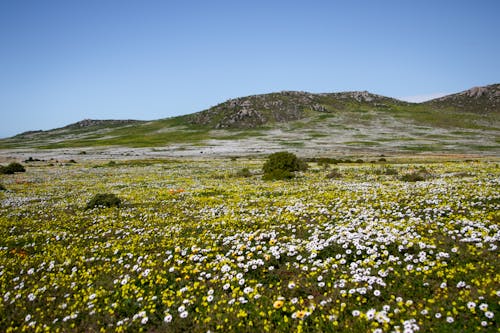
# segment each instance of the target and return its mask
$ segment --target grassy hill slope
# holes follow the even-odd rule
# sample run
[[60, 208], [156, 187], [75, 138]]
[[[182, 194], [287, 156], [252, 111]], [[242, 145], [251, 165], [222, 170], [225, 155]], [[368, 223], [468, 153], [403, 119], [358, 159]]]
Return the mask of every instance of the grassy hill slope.
[[405, 151], [438, 151], [499, 153], [500, 134], [500, 84], [473, 89], [420, 104], [410, 103], [366, 92], [355, 92], [316, 94], [304, 92], [283, 92], [243, 97], [230, 100], [203, 111], [188, 115], [151, 121], [103, 121], [87, 120], [58, 129], [23, 133], [11, 138], [0, 140], [0, 149], [25, 148], [74, 148], [112, 146], [135, 147], [167, 147], [172, 145], [208, 147], [238, 145], [257, 147], [286, 147], [316, 149], [357, 149]]

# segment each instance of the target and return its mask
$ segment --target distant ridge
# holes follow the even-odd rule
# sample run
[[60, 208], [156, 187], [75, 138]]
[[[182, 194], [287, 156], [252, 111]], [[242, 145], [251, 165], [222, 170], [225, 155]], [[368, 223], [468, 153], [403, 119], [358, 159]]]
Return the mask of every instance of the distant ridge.
[[422, 103], [412, 103], [363, 91], [331, 93], [312, 93], [300, 91], [286, 91], [234, 98], [202, 111], [186, 115], [150, 121], [126, 120], [104, 120], [86, 119], [63, 127], [45, 131], [28, 131], [0, 141], [0, 149], [36, 148], [141, 147], [161, 147], [168, 150], [177, 149], [181, 152], [189, 150], [218, 149], [225, 152], [232, 152], [236, 149], [255, 152], [291, 148], [313, 151], [348, 151], [357, 150], [381, 152], [455, 152], [500, 154], [500, 83], [483, 87], [477, 87]]
[[475, 87], [465, 91], [449, 95], [428, 101], [422, 104], [439, 108], [453, 108], [457, 110], [469, 112], [486, 113], [500, 113], [500, 84], [494, 84], [486, 86], [480, 87]]
[[298, 120], [308, 117], [313, 112], [321, 112], [326, 113], [343, 110], [357, 106], [388, 107], [392, 105], [408, 105], [409, 103], [391, 98], [362, 91], [335, 93], [324, 93], [316, 94], [298, 91], [284, 91], [282, 92], [249, 96], [232, 99], [206, 110], [188, 116], [188, 123], [199, 125], [206, 125], [216, 129], [227, 128], [252, 128], [275, 123], [280, 123]]
[[92, 126], [107, 125], [114, 125], [129, 124], [138, 123], [141, 121], [135, 120], [102, 120], [88, 119], [84, 119], [84, 120], [65, 126], [64, 128], [76, 127], [79, 128]]

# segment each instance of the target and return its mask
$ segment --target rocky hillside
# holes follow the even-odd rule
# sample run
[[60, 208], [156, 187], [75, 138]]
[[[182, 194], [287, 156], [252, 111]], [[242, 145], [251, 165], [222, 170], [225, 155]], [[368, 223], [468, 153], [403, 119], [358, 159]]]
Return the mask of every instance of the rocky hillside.
[[317, 94], [293, 91], [285, 91], [283, 92], [250, 96], [232, 99], [204, 111], [188, 116], [188, 122], [195, 125], [202, 125], [217, 129], [230, 128], [252, 128], [304, 119], [315, 113], [330, 113], [362, 106], [389, 108], [395, 105], [403, 105], [407, 103], [390, 98], [366, 92], [352, 92]]
[[248, 154], [291, 149], [301, 150], [304, 155], [327, 154], [342, 151], [360, 151], [381, 154], [396, 152], [435, 152], [500, 154], [499, 84], [476, 88], [423, 103], [409, 103], [367, 92], [313, 93], [289, 91], [243, 97], [229, 100], [206, 110], [188, 115], [149, 121], [117, 120], [85, 120], [60, 128], [47, 131], [31, 131], [9, 138], [0, 140], [0, 149], [37, 148], [73, 148], [84, 149], [108, 147], [139, 147], [170, 154], [212, 154]]
[[482, 87], [475, 87], [468, 90], [429, 101], [423, 104], [431, 107], [443, 109], [445, 108], [474, 113], [500, 113], [500, 84], [494, 84]]

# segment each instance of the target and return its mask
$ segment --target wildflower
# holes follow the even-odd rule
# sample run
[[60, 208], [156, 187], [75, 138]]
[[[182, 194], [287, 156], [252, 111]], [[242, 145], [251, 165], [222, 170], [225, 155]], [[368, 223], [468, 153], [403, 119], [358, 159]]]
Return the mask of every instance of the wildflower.
[[165, 323], [169, 323], [171, 322], [173, 317], [171, 316], [173, 315], [168, 314], [166, 316], [165, 314], [164, 321]]
[[188, 316], [188, 312], [186, 311], [184, 311], [180, 313], [180, 317], [182, 318], [186, 318]]
[[375, 309], [371, 309], [367, 311], [366, 314], [367, 319], [370, 320], [374, 319], [376, 312], [376, 310]]
[[488, 307], [488, 304], [484, 303], [483, 303], [479, 305], [479, 309], [482, 311], [487, 311]]
[[449, 323], [453, 323], [454, 322], [454, 318], [449, 316], [446, 318], [446, 321]]
[[360, 311], [358, 310], [353, 310], [352, 313], [353, 316], [358, 317], [360, 315]]
[[470, 309], [474, 309], [476, 307], [476, 303], [471, 301], [467, 303], [467, 307]]
[[294, 313], [295, 317], [299, 319], [303, 319], [307, 315], [307, 311], [303, 310], [299, 310], [301, 311], [298, 311]]
[[273, 307], [277, 309], [281, 308], [284, 304], [284, 301], [282, 300], [278, 300], [273, 303]]
[[490, 319], [492, 319], [494, 317], [494, 313], [490, 311], [486, 311], [485, 314], [486, 317]]

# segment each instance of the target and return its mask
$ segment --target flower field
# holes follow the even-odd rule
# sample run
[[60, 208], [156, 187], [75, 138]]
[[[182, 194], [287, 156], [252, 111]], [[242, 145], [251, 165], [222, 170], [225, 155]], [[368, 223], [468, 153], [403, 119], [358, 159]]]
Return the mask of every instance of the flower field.
[[[312, 163], [308, 170], [287, 181], [263, 181], [260, 172], [264, 161], [257, 159], [221, 160], [159, 160], [107, 162], [82, 162], [62, 165], [39, 162], [27, 165], [25, 173], [1, 176], [0, 182], [7, 189], [0, 192], [0, 332], [17, 332], [303, 332], [498, 332], [500, 313], [500, 169], [496, 162], [447, 162], [421, 165], [403, 164], [382, 165], [377, 163], [336, 165], [338, 176], [329, 179], [330, 170]], [[121, 207], [85, 209], [87, 203], [96, 193], [115, 193], [122, 201]], [[429, 177], [422, 181], [404, 181], [400, 176], [424, 166]], [[248, 168], [252, 174], [249, 178], [236, 176], [241, 168]]]

